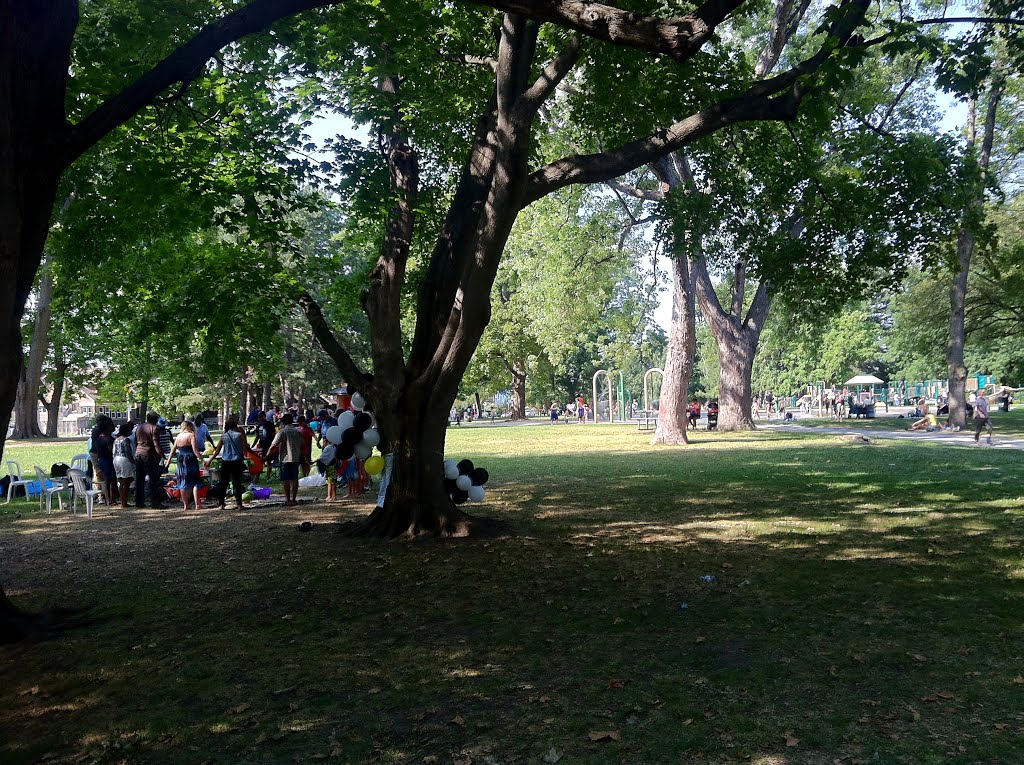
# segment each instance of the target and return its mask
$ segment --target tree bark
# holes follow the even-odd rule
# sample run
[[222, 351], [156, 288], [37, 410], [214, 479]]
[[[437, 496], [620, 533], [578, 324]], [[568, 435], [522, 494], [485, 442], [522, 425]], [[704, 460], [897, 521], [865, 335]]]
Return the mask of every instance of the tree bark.
[[526, 391], [527, 375], [526, 371], [517, 365], [508, 365], [513, 380], [512, 391], [512, 399], [511, 418], [515, 420], [521, 420], [526, 419]]
[[[957, 248], [957, 270], [952, 279], [950, 291], [950, 324], [947, 349], [949, 414], [948, 420], [950, 424], [962, 428], [966, 427], [966, 386], [967, 370], [964, 361], [966, 339], [965, 320], [967, 293], [970, 269], [975, 247], [975, 239], [971, 224], [978, 222], [984, 214], [984, 193], [992, 152], [998, 108], [1005, 88], [1005, 76], [998, 60], [993, 69], [989, 86], [985, 119], [982, 129], [981, 147], [978, 158], [978, 164], [981, 175], [978, 194], [965, 213], [965, 220], [958, 233]], [[973, 97], [969, 103], [968, 128], [968, 150], [974, 150], [976, 143], [977, 102]]]
[[68, 363], [64, 356], [63, 349], [60, 343], [54, 342], [54, 349], [55, 365], [52, 377], [53, 388], [49, 401], [43, 402], [47, 412], [46, 438], [57, 438], [59, 434], [59, 427], [62, 401]]
[[693, 370], [696, 339], [695, 323], [694, 283], [686, 252], [679, 252], [672, 258], [673, 298], [670, 330], [659, 405], [658, 424], [651, 444], [689, 444], [687, 431], [688, 421], [688, 393]]
[[49, 347], [53, 283], [52, 275], [47, 268], [40, 281], [36, 314], [28, 356], [23, 365], [16, 395], [14, 415], [15, 426], [12, 437], [18, 439], [38, 438], [43, 436], [38, 415], [43, 366]]
[[745, 289], [745, 268], [742, 261], [737, 264], [729, 309], [722, 307], [702, 257], [690, 263], [695, 270], [696, 291], [702, 314], [707, 322], [717, 346], [720, 366], [719, 415], [719, 429], [725, 431], [748, 430], [756, 429], [752, 414], [752, 368], [757, 346], [772, 302], [766, 282], [760, 282], [745, 318], [743, 314], [743, 296]]
[[[22, 367], [23, 354], [21, 320], [41, 259], [63, 167], [56, 155], [65, 126], [64, 103], [72, 40], [77, 22], [77, 3], [72, 0], [0, 0], [0, 123], [0, 358], [8, 361], [0, 366], [0, 456], [3, 450]], [[6, 639], [24, 630], [24, 616], [12, 605], [0, 588], [0, 635]]]

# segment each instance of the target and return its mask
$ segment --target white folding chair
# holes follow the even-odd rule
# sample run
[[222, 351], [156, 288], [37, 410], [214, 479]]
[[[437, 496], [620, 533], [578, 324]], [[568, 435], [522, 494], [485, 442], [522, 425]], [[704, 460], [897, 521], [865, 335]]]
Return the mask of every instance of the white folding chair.
[[91, 486], [92, 477], [88, 469], [90, 457], [88, 453], [83, 453], [75, 455], [72, 459], [70, 467], [73, 469], [79, 470], [85, 478], [87, 486]]
[[10, 481], [7, 494], [7, 499], [5, 504], [9, 504], [14, 493], [15, 487], [20, 486], [24, 487], [26, 494], [26, 499], [28, 499], [28, 490], [32, 481], [25, 478], [22, 474], [20, 464], [16, 461], [10, 460], [6, 462]]
[[40, 509], [42, 511], [44, 496], [47, 514], [52, 512], [52, 499], [55, 494], [57, 495], [60, 510], [63, 510], [63, 502], [61, 493], [65, 491], [70, 491], [70, 483], [58, 478], [47, 478], [43, 470], [40, 466], [36, 465], [34, 467], [39, 484], [41, 488], [40, 495]]
[[77, 502], [80, 495], [84, 500], [86, 507], [87, 514], [90, 519], [93, 517], [93, 508], [96, 496], [102, 495], [102, 491], [98, 489], [90, 489], [86, 487], [84, 475], [80, 470], [73, 469], [68, 471], [73, 486], [72, 503], [72, 512], [76, 514]]

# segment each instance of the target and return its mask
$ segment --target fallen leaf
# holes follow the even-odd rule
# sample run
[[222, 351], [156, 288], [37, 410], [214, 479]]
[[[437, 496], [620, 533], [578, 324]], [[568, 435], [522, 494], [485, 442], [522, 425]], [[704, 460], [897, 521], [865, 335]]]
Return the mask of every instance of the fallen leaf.
[[684, 720], [682, 724], [685, 726], [689, 726], [693, 723], [693, 719], [691, 718], [687, 718], [689, 719]]
[[460, 726], [465, 725], [465, 719], [460, 715], [455, 716], [450, 722], [455, 725]]
[[621, 738], [619, 731], [591, 731], [588, 735], [589, 739], [594, 742], [601, 741], [619, 741]]
[[722, 563], [721, 565], [723, 569], [729, 569], [733, 568], [733, 564], [729, 563], [725, 562], [727, 563]]
[[611, 679], [608, 686], [611, 689], [620, 689], [624, 687], [624, 682], [619, 679]]
[[422, 758], [422, 762], [426, 764], [426, 765], [430, 765], [438, 762], [438, 757], [435, 755], [427, 755]]
[[453, 759], [453, 765], [472, 765], [472, 759], [467, 755], [462, 757], [457, 757]]
[[551, 698], [549, 696], [543, 695], [539, 697], [538, 702], [542, 704], [546, 704], [550, 702], [551, 702]]
[[369, 689], [368, 688], [368, 693], [371, 694], [377, 694], [381, 693], [382, 688], [378, 687], [373, 687]]
[[1019, 675], [1014, 678], [1012, 682], [1016, 684], [1024, 684], [1024, 675]]
[[703, 636], [699, 636], [695, 638], [695, 644], [700, 644], [705, 642], [707, 637]]
[[911, 705], [907, 705], [907, 709], [911, 712], [914, 721], [918, 721], [921, 719], [921, 715], [919, 711]]
[[562, 754], [557, 751], [553, 746], [542, 759], [546, 763], [553, 765], [559, 761], [562, 757]]
[[796, 747], [800, 740], [790, 733], [785, 734], [787, 747]]
[[949, 691], [938, 691], [940, 692], [923, 697], [921, 701], [934, 703], [942, 699], [950, 700], [955, 698], [954, 694]]
[[252, 707], [252, 703], [243, 703], [233, 707], [229, 711], [233, 714], [241, 714], [248, 710]]

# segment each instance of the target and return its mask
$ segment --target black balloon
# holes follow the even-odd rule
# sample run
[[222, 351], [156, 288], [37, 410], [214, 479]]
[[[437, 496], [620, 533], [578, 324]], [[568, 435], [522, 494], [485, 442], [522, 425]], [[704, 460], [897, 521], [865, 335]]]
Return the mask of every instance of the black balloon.
[[460, 475], [469, 475], [474, 469], [474, 463], [468, 459], [464, 459], [457, 464]]
[[337, 446], [336, 454], [338, 459], [345, 460], [352, 458], [354, 454], [354, 445], [343, 443]]
[[342, 444], [353, 446], [359, 443], [362, 439], [362, 431], [357, 430], [354, 426], [346, 429], [342, 435]]
[[483, 486], [489, 478], [489, 474], [487, 470], [483, 468], [477, 467], [469, 473], [473, 485], [478, 486]]
[[443, 479], [446, 492], [450, 494], [457, 490], [456, 479], [451, 479], [445, 478]]
[[371, 427], [372, 423], [372, 417], [364, 411], [356, 414], [353, 420], [352, 427], [354, 429], [360, 434], [361, 434]]
[[451, 497], [454, 504], [459, 505], [465, 503], [469, 498], [468, 491], [461, 490], [456, 488], [452, 493]]

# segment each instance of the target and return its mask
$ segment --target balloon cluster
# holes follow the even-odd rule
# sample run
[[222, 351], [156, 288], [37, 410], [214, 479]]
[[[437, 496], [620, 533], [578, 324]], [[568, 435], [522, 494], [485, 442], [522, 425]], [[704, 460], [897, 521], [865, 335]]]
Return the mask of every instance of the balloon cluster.
[[371, 456], [374, 448], [380, 443], [380, 434], [373, 426], [373, 418], [368, 412], [362, 411], [366, 405], [366, 399], [356, 391], [351, 398], [351, 404], [356, 411], [343, 411], [338, 418], [338, 424], [328, 428], [325, 433], [326, 438], [335, 448], [334, 459], [347, 460], [354, 456], [364, 462], [364, 468], [369, 475], [378, 475], [384, 467], [384, 458]]
[[444, 461], [444, 481], [446, 489], [450, 495], [454, 504], [461, 504], [467, 501], [479, 502], [484, 500], [485, 496], [484, 486], [489, 478], [488, 471], [483, 468], [475, 467], [471, 460], [465, 459], [458, 462], [452, 459]]

